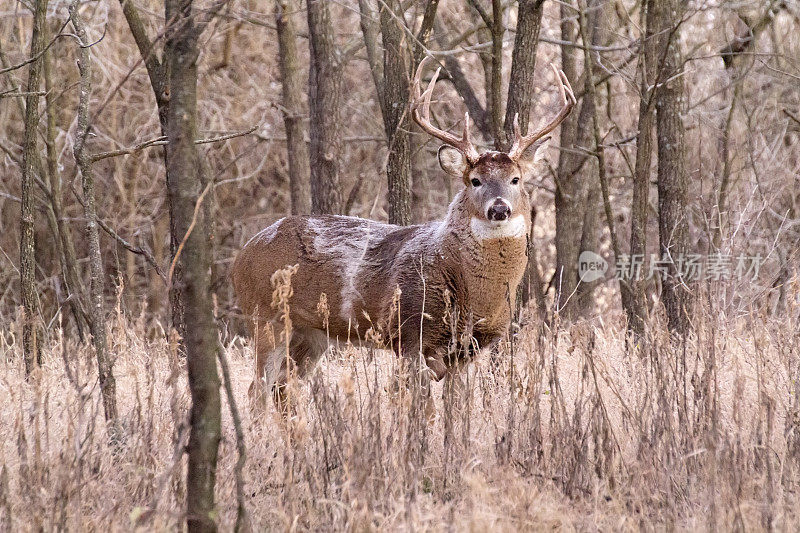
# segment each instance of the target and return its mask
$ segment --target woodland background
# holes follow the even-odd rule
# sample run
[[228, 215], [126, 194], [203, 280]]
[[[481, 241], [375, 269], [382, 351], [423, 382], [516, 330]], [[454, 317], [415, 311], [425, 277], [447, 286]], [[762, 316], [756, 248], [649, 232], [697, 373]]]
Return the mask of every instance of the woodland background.
[[[798, 179], [800, 119], [800, 5], [786, 1], [473, 0], [256, 2], [15, 0], [0, 5], [0, 330], [3, 460], [0, 475], [0, 524], [5, 528], [176, 527], [261, 529], [498, 527], [507, 529], [668, 527], [796, 529], [800, 477], [798, 321]], [[436, 386], [437, 413], [429, 420], [414, 393], [388, 393], [397, 362], [383, 352], [337, 345], [309, 384], [296, 384], [306, 407], [289, 423], [251, 412], [245, 392], [252, 375], [252, 354], [227, 274], [235, 254], [254, 233], [288, 213], [335, 212], [406, 224], [441, 217], [460, 186], [438, 168], [435, 143], [408, 120], [408, 83], [416, 64], [428, 52], [444, 66], [433, 111], [439, 124], [459, 129], [466, 108], [481, 146], [506, 148], [514, 113], [533, 126], [545, 122], [560, 106], [550, 63], [566, 71], [579, 105], [555, 134], [540, 172], [530, 178], [536, 217], [519, 331], [494, 354], [485, 354], [456, 382]], [[763, 257], [758, 278], [681, 282], [675, 276], [625, 285], [614, 279], [614, 265], [623, 255], [663, 253]], [[598, 251], [611, 265], [604, 280], [578, 284], [577, 257], [581, 250]], [[202, 443], [191, 429], [200, 419], [214, 428]]]

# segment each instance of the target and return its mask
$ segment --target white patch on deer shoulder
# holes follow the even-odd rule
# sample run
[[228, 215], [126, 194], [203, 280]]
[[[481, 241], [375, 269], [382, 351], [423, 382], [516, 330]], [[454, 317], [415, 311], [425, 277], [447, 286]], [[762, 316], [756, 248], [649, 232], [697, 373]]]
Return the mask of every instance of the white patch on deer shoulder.
[[470, 228], [474, 236], [479, 240], [486, 240], [506, 238], [516, 238], [525, 237], [527, 230], [524, 217], [521, 214], [504, 221], [491, 221], [476, 217], [472, 217], [470, 221]]
[[252, 237], [245, 246], [249, 245], [252, 242], [260, 242], [265, 245], [271, 243], [277, 234], [280, 226], [285, 219], [285, 217], [282, 217], [271, 225], [261, 231]]
[[323, 221], [319, 219], [308, 219], [309, 229], [315, 232], [314, 245], [315, 252], [322, 255], [326, 255], [337, 262], [342, 279], [340, 316], [345, 321], [354, 319], [353, 312], [354, 301], [362, 298], [356, 284], [358, 273], [368, 248], [373, 223], [369, 221], [352, 217], [339, 216], [329, 221]]

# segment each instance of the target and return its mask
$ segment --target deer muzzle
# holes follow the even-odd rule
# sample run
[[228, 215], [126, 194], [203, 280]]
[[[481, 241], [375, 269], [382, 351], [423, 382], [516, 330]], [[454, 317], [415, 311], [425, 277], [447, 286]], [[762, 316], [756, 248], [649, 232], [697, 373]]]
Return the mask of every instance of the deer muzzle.
[[512, 211], [511, 207], [508, 202], [503, 199], [498, 197], [489, 207], [487, 211], [487, 219], [490, 221], [504, 221], [511, 217]]

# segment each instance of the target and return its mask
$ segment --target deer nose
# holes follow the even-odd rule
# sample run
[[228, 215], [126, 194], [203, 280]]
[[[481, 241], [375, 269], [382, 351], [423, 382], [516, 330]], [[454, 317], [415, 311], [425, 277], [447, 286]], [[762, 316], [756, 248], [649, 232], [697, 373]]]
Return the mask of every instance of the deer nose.
[[490, 221], [500, 221], [508, 219], [511, 215], [511, 208], [506, 201], [498, 197], [493, 204], [488, 208], [487, 217]]

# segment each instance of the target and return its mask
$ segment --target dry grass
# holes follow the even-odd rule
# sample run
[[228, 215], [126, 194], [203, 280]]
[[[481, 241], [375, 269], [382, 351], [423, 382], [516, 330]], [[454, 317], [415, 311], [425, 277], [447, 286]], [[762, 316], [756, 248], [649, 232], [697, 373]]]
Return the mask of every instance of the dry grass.
[[[224, 352], [232, 371], [234, 393], [242, 412], [248, 455], [244, 478], [247, 509], [255, 529], [421, 529], [425, 530], [612, 529], [797, 529], [800, 444], [797, 434], [798, 342], [788, 325], [749, 318], [728, 325], [705, 317], [696, 337], [671, 347], [667, 339], [651, 338], [642, 356], [626, 355], [623, 335], [616, 328], [585, 323], [538, 334], [529, 326], [496, 354], [483, 353], [457, 380], [434, 386], [436, 413], [429, 419], [418, 391], [390, 386], [399, 364], [386, 352], [339, 347], [307, 382], [296, 387], [297, 415], [287, 426], [269, 408], [259, 417], [249, 405], [246, 392], [252, 373], [252, 347], [239, 337], [225, 342]], [[0, 430], [4, 435], [0, 511], [1, 529], [131, 529], [180, 529], [183, 523], [184, 465], [173, 462], [177, 442], [184, 443], [188, 394], [183, 365], [165, 340], [146, 340], [143, 326], [120, 316], [112, 324], [120, 407], [127, 435], [118, 445], [107, 441], [91, 352], [53, 330], [40, 375], [25, 383], [16, 335], [17, 324], [0, 336], [0, 351], [4, 359], [0, 381]], [[217, 496], [220, 525], [231, 529], [236, 516], [234, 428], [225, 405], [224, 438], [221, 444]]]

